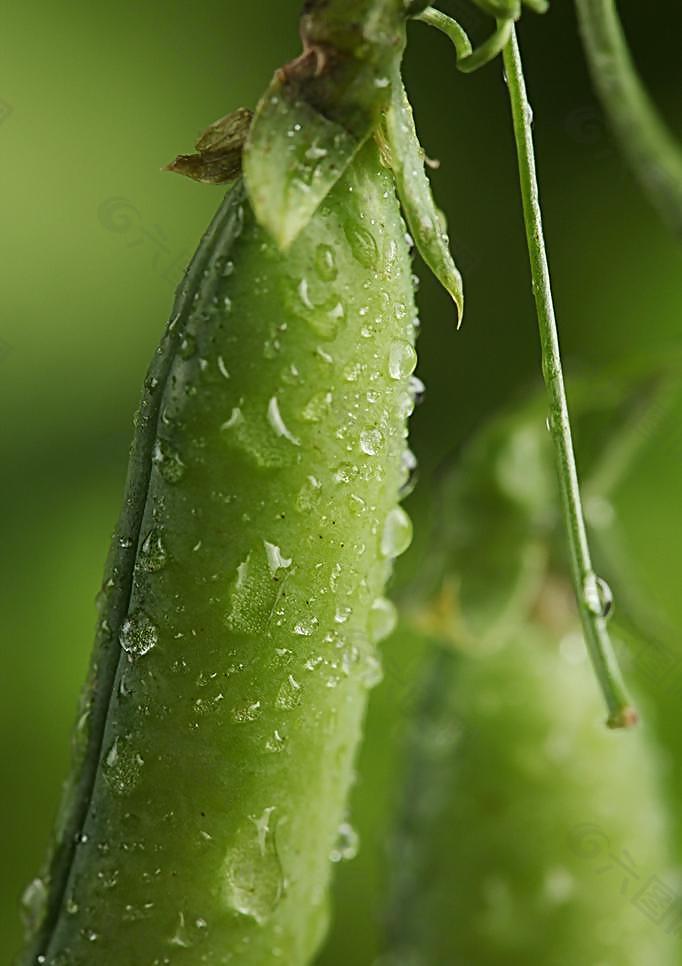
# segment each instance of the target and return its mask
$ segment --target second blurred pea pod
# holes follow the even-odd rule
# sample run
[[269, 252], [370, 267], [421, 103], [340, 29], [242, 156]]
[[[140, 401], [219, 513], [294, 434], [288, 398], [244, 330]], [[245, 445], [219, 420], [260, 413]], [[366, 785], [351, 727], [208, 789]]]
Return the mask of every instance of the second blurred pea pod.
[[[644, 729], [624, 736], [606, 730], [561, 560], [554, 559], [550, 519], [537, 495], [552, 471], [542, 418], [532, 406], [491, 426], [471, 447], [444, 485], [451, 517], [432, 578], [424, 584], [422, 602], [411, 611], [413, 627], [401, 633], [432, 639], [433, 655], [409, 735], [404, 796], [393, 845], [392, 888], [384, 966], [437, 966], [459, 962], [481, 966], [519, 966], [534, 962], [552, 966], [671, 964], [677, 961], [673, 935], [677, 879], [656, 747]], [[491, 525], [499, 535], [495, 545], [486, 539]]]

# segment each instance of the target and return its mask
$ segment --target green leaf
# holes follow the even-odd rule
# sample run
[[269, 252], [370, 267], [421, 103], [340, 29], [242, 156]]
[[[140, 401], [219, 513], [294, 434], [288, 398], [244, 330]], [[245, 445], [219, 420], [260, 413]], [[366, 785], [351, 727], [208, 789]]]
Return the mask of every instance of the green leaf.
[[353, 159], [362, 142], [339, 125], [329, 120], [301, 99], [292, 100], [277, 76], [258, 108], [244, 155], [245, 178], [251, 202], [257, 219], [273, 238], [282, 250], [288, 249]]
[[385, 159], [393, 171], [399, 196], [404, 209], [409, 228], [421, 257], [451, 296], [457, 308], [459, 326], [463, 316], [464, 302], [462, 277], [456, 266], [452, 255], [444, 217], [435, 204], [430, 185], [424, 166], [424, 152], [417, 137], [412, 110], [401, 80], [398, 75], [393, 81], [390, 105], [386, 113], [383, 132], [385, 137]]
[[246, 108], [240, 108], [235, 111], [213, 122], [200, 137], [196, 144], [197, 153], [190, 155], [180, 155], [164, 169], [204, 183], [217, 184], [224, 184], [235, 180], [241, 172], [243, 147], [254, 114]]
[[377, 129], [390, 98], [390, 78], [396, 74], [404, 50], [406, 9], [403, 0], [314, 0], [308, 3], [301, 21], [303, 50], [300, 56], [277, 71], [257, 110], [244, 152], [245, 183], [257, 218], [284, 251], [289, 247], [350, 164], [359, 149]]

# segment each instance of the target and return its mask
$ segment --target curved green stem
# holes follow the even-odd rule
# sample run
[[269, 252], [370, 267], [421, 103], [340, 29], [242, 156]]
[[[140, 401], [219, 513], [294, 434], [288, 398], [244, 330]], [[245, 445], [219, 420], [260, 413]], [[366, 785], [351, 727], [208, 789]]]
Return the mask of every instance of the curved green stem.
[[456, 52], [458, 70], [467, 73], [471, 73], [488, 63], [501, 53], [509, 40], [513, 24], [511, 19], [498, 18], [496, 30], [474, 50], [467, 33], [457, 21], [440, 11], [432, 7], [428, 7], [413, 19], [421, 21], [445, 34], [452, 42]]
[[637, 178], [663, 218], [676, 233], [682, 234], [682, 149], [663, 121], [637, 74], [619, 19], [614, 0], [575, 0], [582, 37], [594, 84], [619, 142]]
[[593, 570], [582, 506], [560, 351], [542, 223], [532, 133], [532, 112], [528, 101], [516, 34], [513, 29], [511, 39], [503, 54], [515, 136], [525, 225], [542, 352], [543, 373], [549, 398], [549, 426], [555, 447], [563, 510], [568, 538], [575, 591], [586, 642], [609, 711], [608, 724], [612, 727], [623, 727], [636, 723], [637, 716], [628, 698], [609, 637], [605, 617], [599, 603], [599, 583]]

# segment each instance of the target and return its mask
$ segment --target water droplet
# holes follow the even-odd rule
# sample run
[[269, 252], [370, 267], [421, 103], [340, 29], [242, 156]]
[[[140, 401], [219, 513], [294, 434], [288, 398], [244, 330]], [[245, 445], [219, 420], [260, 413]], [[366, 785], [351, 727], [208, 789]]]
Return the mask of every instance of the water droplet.
[[277, 397], [273, 396], [268, 403], [267, 416], [268, 421], [278, 436], [283, 437], [296, 446], [300, 446], [300, 440], [292, 434], [285, 424], [280, 412]]
[[588, 608], [595, 615], [605, 618], [609, 617], [613, 609], [613, 595], [610, 587], [604, 579], [592, 573], [585, 579], [584, 588], [584, 593]]
[[252, 722], [258, 719], [262, 712], [261, 701], [251, 701], [243, 705], [237, 706], [232, 709], [231, 714], [232, 719], [237, 723]]
[[47, 899], [48, 895], [45, 881], [41, 877], [36, 877], [29, 884], [24, 891], [21, 898], [22, 916], [27, 930], [33, 931], [39, 928], [43, 920], [47, 906]]
[[132, 747], [129, 738], [117, 737], [103, 761], [103, 772], [106, 782], [116, 794], [125, 795], [131, 791], [138, 781], [144, 761], [137, 751]]
[[230, 379], [230, 375], [225, 363], [223, 356], [219, 355], [217, 358], [217, 363], [218, 369], [221, 375], [226, 379]]
[[74, 896], [70, 896], [66, 899], [65, 906], [65, 910], [67, 915], [72, 916], [77, 914], [79, 910], [79, 906], [73, 897]]
[[309, 289], [309, 284], [307, 278], [303, 277], [300, 281], [297, 288], [298, 296], [306, 309], [313, 310], [315, 307], [311, 299]]
[[187, 360], [195, 355], [197, 349], [196, 338], [190, 333], [185, 333], [180, 341], [179, 350], [179, 354], [183, 360]]
[[318, 275], [323, 281], [328, 282], [333, 281], [337, 276], [338, 272], [335, 255], [332, 247], [326, 244], [319, 244], [316, 250], [315, 257], [315, 269]]
[[253, 919], [262, 926], [268, 920], [277, 907], [284, 893], [284, 878], [276, 846], [275, 831], [272, 822], [273, 807], [267, 807], [259, 818], [251, 816], [248, 824], [238, 830], [233, 847], [228, 852], [225, 862], [225, 898], [229, 906], [237, 912]]
[[359, 441], [360, 448], [366, 455], [373, 456], [378, 454], [383, 443], [383, 434], [377, 429], [373, 429], [361, 433]]
[[272, 735], [266, 740], [265, 747], [266, 751], [270, 753], [279, 753], [285, 746], [286, 740], [276, 728]]
[[184, 476], [185, 465], [177, 452], [165, 441], [157, 439], [155, 443], [152, 458], [153, 462], [157, 467], [164, 480], [169, 483], [176, 483]]
[[229, 418], [221, 424], [221, 430], [227, 430], [235, 428], [244, 422], [243, 414], [241, 408], [237, 407], [233, 407]]
[[418, 473], [418, 466], [415, 454], [407, 447], [401, 455], [401, 464], [402, 482], [400, 488], [400, 495], [401, 499], [412, 493], [416, 485]]
[[347, 822], [343, 822], [339, 827], [335, 843], [330, 853], [330, 860], [334, 863], [349, 861], [356, 857], [359, 849], [359, 838], [358, 834], [351, 824]]
[[302, 688], [299, 682], [290, 674], [279, 688], [275, 703], [277, 708], [288, 711], [293, 710], [300, 705], [302, 698]]
[[142, 542], [138, 559], [138, 566], [144, 571], [152, 573], [160, 571], [167, 563], [167, 552], [162, 537], [160, 529], [155, 527], [150, 530]]
[[226, 618], [227, 623], [233, 630], [250, 635], [261, 634], [267, 630], [269, 618], [277, 598], [278, 590], [281, 585], [273, 580], [273, 575], [266, 554], [267, 550], [263, 547], [256, 552], [251, 553], [238, 565], [236, 578], [231, 590], [230, 609]]
[[362, 366], [360, 362], [352, 362], [347, 364], [343, 371], [343, 379], [349, 382], [356, 382], [362, 373]]
[[361, 676], [362, 683], [367, 689], [371, 689], [378, 685], [383, 680], [383, 672], [380, 659], [375, 655], [369, 655], [365, 658]]
[[413, 375], [410, 379], [409, 383], [409, 387], [414, 399], [416, 405], [420, 405], [423, 401], [425, 395], [426, 389], [425, 385], [421, 379]]
[[371, 606], [369, 613], [368, 632], [372, 643], [377, 643], [389, 636], [394, 630], [397, 624], [398, 619], [397, 610], [391, 601], [386, 598], [380, 597], [375, 600]]
[[159, 641], [158, 629], [154, 622], [143, 612], [139, 611], [130, 615], [123, 623], [119, 637], [119, 642], [122, 648], [132, 657], [139, 657], [148, 653]]
[[350, 512], [355, 516], [360, 515], [366, 511], [367, 505], [364, 499], [356, 494], [351, 494], [349, 505]]
[[345, 606], [341, 605], [336, 608], [334, 619], [337, 624], [343, 624], [347, 622], [352, 613], [352, 608], [349, 606]]
[[319, 480], [310, 474], [306, 479], [297, 497], [297, 508], [302, 512], [306, 513], [313, 509], [319, 500], [321, 494], [322, 486]]
[[407, 550], [412, 540], [412, 523], [406, 512], [400, 507], [395, 507], [387, 516], [381, 538], [381, 552], [384, 557], [393, 558], [398, 556]]
[[292, 562], [292, 558], [285, 558], [282, 554], [280, 547], [274, 544], [264, 540], [263, 542], [266, 554], [267, 561], [271, 574], [275, 575], [279, 569], [286, 569], [290, 567]]
[[[199, 941], [204, 938], [207, 927], [206, 921], [202, 918], [197, 918], [192, 921], [181, 911], [178, 916], [176, 927], [172, 935], [167, 941], [170, 945], [182, 948], [191, 948]], [[171, 960], [158, 960], [157, 958], [156, 963], [167, 962]]]
[[294, 634], [307, 637], [312, 635], [320, 622], [314, 616], [309, 618], [305, 618], [298, 621], [293, 628]]
[[402, 380], [407, 378], [413, 372], [417, 362], [417, 357], [415, 349], [410, 343], [401, 340], [397, 340], [390, 346], [388, 364], [389, 374], [393, 380]]
[[377, 243], [371, 232], [357, 221], [348, 219], [344, 226], [344, 231], [353, 255], [362, 266], [370, 270], [376, 268], [379, 258], [379, 253]]
[[303, 410], [302, 415], [303, 419], [309, 422], [319, 422], [330, 412], [333, 399], [332, 393], [328, 391], [326, 392], [320, 392], [314, 395], [307, 403]]

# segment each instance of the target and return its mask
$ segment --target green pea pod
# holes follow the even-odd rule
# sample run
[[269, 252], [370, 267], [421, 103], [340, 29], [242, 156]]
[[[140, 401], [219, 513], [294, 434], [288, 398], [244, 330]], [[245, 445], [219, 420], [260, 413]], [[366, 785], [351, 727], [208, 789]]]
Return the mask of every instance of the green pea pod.
[[137, 426], [123, 520], [115, 538], [103, 597], [98, 650], [83, 705], [84, 750], [63, 814], [52, 864], [28, 892], [34, 930], [24, 963], [146, 966], [179, 963], [308, 963], [324, 931], [329, 860], [344, 811], [368, 690], [378, 677], [375, 643], [392, 625], [391, 607], [382, 596], [392, 559], [410, 543], [410, 522], [396, 502], [404, 479], [406, 420], [414, 405], [409, 378], [416, 362], [411, 266], [392, 180], [369, 141], [285, 256], [257, 224], [240, 181], [226, 199], [184, 282], [161, 350], [151, 370]]
[[[578, 628], [569, 624], [559, 648], [554, 637], [556, 629], [530, 622], [496, 652], [458, 654], [444, 649], [435, 655], [411, 731], [401, 819], [393, 847], [394, 887], [388, 921], [387, 955], [381, 966], [474, 963], [478, 966], [525, 966], [533, 962], [556, 966], [582, 966], [587, 963], [670, 966], [678, 961], [671, 914], [663, 921], [664, 906], [677, 893], [668, 822], [661, 800], [661, 775], [655, 747], [644, 730], [625, 735], [605, 730]], [[650, 910], [653, 894], [666, 897], [655, 916]], [[544, 603], [556, 608], [554, 592]]]
[[[418, 631], [403, 630], [422, 648], [426, 637], [437, 644], [409, 740], [408, 769], [392, 874], [394, 878], [385, 964], [475, 963], [479, 966], [536, 962], [566, 966], [600, 962], [668, 964], [677, 960], [670, 932], [647, 916], [651, 888], [674, 896], [676, 876], [659, 764], [654, 744], [643, 728], [627, 736], [604, 729], [582, 638], [552, 514], [551, 452], [541, 406], [532, 400], [489, 425], [476, 437], [443, 481], [438, 530], [431, 543], [432, 574], [425, 573], [404, 610]], [[645, 411], [635, 420], [631, 408], [643, 389], [640, 371], [635, 395], [631, 375], [611, 375], [577, 384], [574, 395], [593, 430], [595, 409], [608, 414], [601, 438], [591, 445], [592, 495], [602, 503], [619, 478], [626, 474], [652, 416]]]

